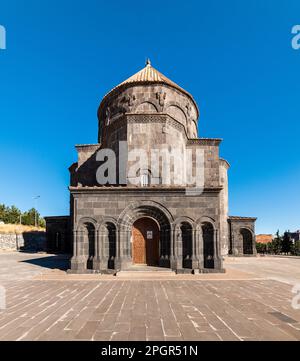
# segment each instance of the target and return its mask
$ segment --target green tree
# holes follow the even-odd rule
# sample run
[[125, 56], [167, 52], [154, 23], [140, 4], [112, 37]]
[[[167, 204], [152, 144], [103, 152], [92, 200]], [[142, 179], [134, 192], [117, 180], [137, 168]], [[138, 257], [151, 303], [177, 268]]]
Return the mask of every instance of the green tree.
[[22, 224], [27, 225], [35, 225], [35, 216], [37, 219], [37, 224], [38, 224], [40, 216], [38, 212], [38, 211], [35, 210], [35, 208], [32, 208], [26, 212], [23, 213], [22, 220]]
[[17, 207], [13, 205], [13, 206], [7, 208], [6, 211], [6, 221], [5, 223], [15, 224], [19, 223], [20, 219], [21, 212]]
[[270, 249], [271, 253], [278, 254], [280, 254], [282, 251], [282, 236], [280, 236], [279, 231], [279, 229], [276, 233], [276, 237], [273, 240], [270, 245]]
[[258, 242], [256, 242], [256, 248], [258, 253], [264, 253], [262, 254], [266, 253], [267, 249], [266, 244]]
[[46, 227], [46, 223], [44, 218], [40, 217], [42, 218], [39, 218], [39, 224], [38, 222], [39, 227], [45, 228]]
[[4, 204], [0, 204], [0, 221], [1, 221], [5, 222], [6, 216], [6, 206]]
[[26, 212], [23, 213], [15, 206], [8, 207], [4, 204], [0, 204], [0, 221], [2, 221], [7, 224], [9, 223], [12, 224], [18, 224], [20, 221], [20, 217], [22, 221], [22, 224], [27, 225], [35, 225], [35, 216], [37, 225], [41, 227], [45, 227], [45, 221], [35, 209], [36, 208], [32, 208]]

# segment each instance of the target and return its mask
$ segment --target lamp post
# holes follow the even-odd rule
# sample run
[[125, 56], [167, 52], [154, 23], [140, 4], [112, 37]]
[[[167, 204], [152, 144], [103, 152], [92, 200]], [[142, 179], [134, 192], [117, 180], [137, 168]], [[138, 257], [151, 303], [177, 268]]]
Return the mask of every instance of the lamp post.
[[40, 196], [35, 196], [34, 198], [33, 196], [34, 202], [35, 216], [35, 227], [37, 227], [37, 200], [38, 198], [39, 200]]

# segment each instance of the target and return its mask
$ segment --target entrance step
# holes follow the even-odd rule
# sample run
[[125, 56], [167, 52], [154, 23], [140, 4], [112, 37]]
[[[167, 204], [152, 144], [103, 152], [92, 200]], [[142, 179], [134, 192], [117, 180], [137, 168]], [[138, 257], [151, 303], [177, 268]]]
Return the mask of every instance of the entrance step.
[[175, 272], [168, 268], [157, 267], [147, 266], [131, 266], [131, 267], [124, 270], [119, 271], [116, 275], [117, 277], [132, 278], [157, 278], [155, 277], [162, 278], [167, 278], [176, 276]]

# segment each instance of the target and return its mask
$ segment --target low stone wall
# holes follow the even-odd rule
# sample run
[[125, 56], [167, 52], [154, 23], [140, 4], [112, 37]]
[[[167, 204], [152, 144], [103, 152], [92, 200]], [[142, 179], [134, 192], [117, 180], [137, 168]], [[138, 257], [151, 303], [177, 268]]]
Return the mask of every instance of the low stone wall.
[[0, 250], [17, 250], [40, 251], [46, 251], [46, 232], [25, 232], [20, 234], [11, 233], [5, 234], [7, 233], [0, 233]]

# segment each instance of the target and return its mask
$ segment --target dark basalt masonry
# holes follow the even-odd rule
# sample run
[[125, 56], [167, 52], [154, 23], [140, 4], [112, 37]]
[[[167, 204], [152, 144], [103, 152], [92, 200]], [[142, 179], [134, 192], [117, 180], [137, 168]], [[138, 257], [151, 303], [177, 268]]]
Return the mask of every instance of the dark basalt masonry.
[[[98, 144], [76, 145], [79, 160], [70, 167], [70, 216], [58, 217], [46, 217], [47, 229], [47, 247], [50, 252], [68, 252], [72, 254], [70, 271], [78, 273], [95, 272], [107, 273], [132, 268], [135, 263], [149, 264], [147, 255], [143, 255], [151, 241], [151, 235], [146, 237], [147, 230], [140, 228], [134, 233], [135, 222], [144, 218], [151, 218], [159, 228], [159, 234], [157, 258], [151, 259], [151, 265], [170, 268], [178, 272], [223, 272], [222, 261], [223, 257], [231, 254], [237, 256], [256, 254], [254, 225], [256, 218], [236, 217], [228, 217], [228, 184], [227, 171], [230, 165], [218, 155], [221, 139], [197, 138], [199, 110], [192, 96], [153, 68], [148, 61], [145, 68], [112, 90], [103, 98], [98, 111], [99, 127]], [[108, 148], [114, 150], [118, 162], [122, 156], [119, 146], [119, 141], [126, 141], [127, 151], [141, 147], [149, 156], [152, 148], [161, 149], [166, 146], [183, 149], [200, 149], [204, 155], [204, 191], [200, 194], [187, 194], [185, 187], [173, 185], [168, 186], [161, 183], [161, 174], [154, 180], [149, 169], [140, 169], [141, 184], [133, 185], [126, 173], [125, 181], [121, 179], [118, 168], [116, 185], [99, 185], [96, 180], [96, 173], [100, 163], [96, 159], [97, 150]], [[127, 169], [132, 165], [126, 160]], [[171, 178], [175, 175], [172, 167]]]

